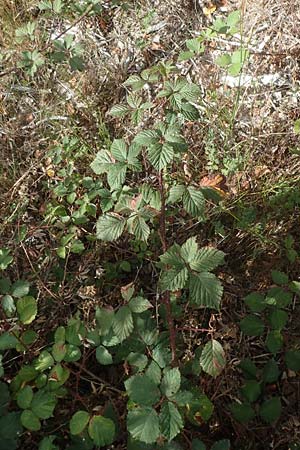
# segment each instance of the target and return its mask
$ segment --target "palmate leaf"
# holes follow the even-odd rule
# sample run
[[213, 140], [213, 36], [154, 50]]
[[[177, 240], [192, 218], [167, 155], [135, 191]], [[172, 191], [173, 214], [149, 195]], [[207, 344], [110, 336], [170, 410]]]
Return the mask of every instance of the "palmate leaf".
[[167, 370], [165, 368], [165, 371], [163, 379], [161, 385], [161, 389], [164, 395], [165, 395], [170, 399], [176, 394], [180, 387], [181, 381], [181, 376], [180, 372], [178, 368], [174, 368]]
[[140, 162], [137, 158], [141, 151], [141, 147], [138, 145], [134, 143], [132, 143], [129, 147], [127, 157], [127, 164], [129, 169], [131, 170], [140, 171], [142, 167], [141, 163]]
[[184, 139], [181, 134], [180, 129], [175, 125], [169, 125], [164, 131], [163, 135], [166, 141], [173, 144], [186, 144], [185, 140]]
[[150, 234], [150, 229], [145, 220], [145, 219], [138, 214], [134, 213], [127, 221], [128, 231], [133, 234], [137, 239], [142, 241], [147, 242], [148, 239]]
[[191, 266], [191, 264], [195, 259], [197, 257], [198, 251], [198, 245], [196, 241], [196, 237], [190, 237], [181, 247], [180, 254], [184, 261]]
[[120, 162], [126, 162], [127, 158], [127, 146], [125, 141], [123, 140], [125, 139], [114, 139], [114, 141], [112, 143], [110, 150], [112, 155], [114, 159]]
[[200, 364], [203, 370], [211, 376], [216, 377], [220, 374], [224, 367], [226, 363], [224, 350], [219, 342], [215, 340], [211, 340], [205, 345], [200, 357]]
[[129, 432], [133, 438], [141, 441], [147, 444], [155, 443], [160, 434], [159, 423], [159, 418], [156, 412], [153, 408], [149, 407], [139, 407], [128, 412], [127, 419], [127, 428]]
[[213, 274], [208, 272], [201, 272], [203, 273], [190, 274], [189, 286], [190, 294], [190, 298], [192, 303], [199, 307], [207, 307], [219, 310], [222, 296], [223, 292], [223, 288], [220, 282], [217, 277]]
[[130, 109], [127, 104], [117, 104], [110, 109], [109, 114], [113, 116], [114, 117], [121, 117], [125, 116], [129, 111], [130, 113]]
[[183, 206], [186, 211], [193, 216], [196, 217], [202, 214], [204, 209], [205, 201], [205, 199], [201, 191], [191, 186], [189, 186], [185, 191], [183, 195]]
[[139, 145], [140, 146], [149, 146], [158, 143], [159, 139], [158, 133], [156, 131], [152, 130], [144, 130], [137, 134], [134, 139], [134, 143]]
[[184, 185], [175, 185], [170, 189], [168, 198], [167, 203], [171, 203], [172, 204], [177, 202], [181, 200], [186, 188]]
[[155, 382], [150, 379], [147, 375], [139, 374], [131, 377], [125, 381], [126, 390], [130, 399], [134, 402], [140, 405], [147, 406], [151, 406], [159, 401], [161, 394]]
[[190, 261], [190, 265], [191, 269], [199, 272], [206, 271], [211, 271], [215, 269], [219, 265], [223, 263], [225, 254], [223, 252], [211, 247], [202, 247], [197, 253], [194, 259]]
[[126, 178], [127, 166], [124, 162], [118, 162], [111, 165], [108, 173], [107, 174], [107, 180], [111, 190], [116, 190], [121, 188], [121, 187], [124, 183]]
[[107, 213], [100, 217], [97, 222], [96, 231], [96, 235], [98, 239], [105, 241], [113, 241], [119, 238], [124, 230], [126, 224], [126, 220], [121, 216], [117, 214], [113, 213]]
[[162, 144], [158, 143], [154, 145], [152, 145], [147, 148], [148, 158], [150, 162], [154, 167], [156, 169], [159, 171], [163, 169], [173, 160], [174, 154], [174, 150], [172, 146], [168, 143], [166, 142]]
[[145, 85], [146, 81], [145, 81], [138, 75], [131, 75], [123, 84], [123, 86], [129, 86], [135, 91], [139, 90]]
[[115, 436], [115, 426], [114, 422], [110, 419], [99, 415], [92, 417], [89, 423], [88, 428], [88, 432], [97, 447], [103, 447], [112, 444]]
[[160, 419], [161, 430], [166, 439], [170, 441], [179, 434], [184, 425], [182, 417], [177, 408], [173, 403], [169, 402], [165, 402], [162, 407], [159, 419]]
[[128, 305], [132, 312], [137, 313], [141, 313], [149, 309], [150, 308], [152, 308], [152, 304], [145, 298], [138, 296], [140, 297], [135, 297], [130, 300]]
[[92, 170], [93, 170], [95, 174], [100, 174], [107, 173], [113, 163], [110, 152], [107, 150], [102, 150], [97, 153], [97, 154], [94, 160], [91, 164], [90, 166]]
[[126, 339], [131, 333], [133, 330], [133, 320], [131, 311], [129, 307], [127, 306], [122, 306], [115, 315], [113, 321], [112, 326], [113, 330], [118, 338], [122, 341]]
[[181, 105], [180, 109], [180, 113], [188, 120], [190, 121], [194, 121], [198, 119], [199, 117], [199, 112], [197, 108], [193, 105], [187, 102], [185, 104], [184, 101]]
[[181, 93], [182, 97], [189, 101], [194, 102], [196, 102], [201, 94], [201, 92], [200, 87], [193, 83], [186, 83], [181, 87], [180, 91], [180, 95]]
[[183, 268], [185, 267], [184, 262], [181, 257], [181, 247], [177, 244], [176, 243], [168, 249], [164, 254], [160, 256], [161, 263], [172, 266]]
[[90, 417], [89, 413], [85, 411], [80, 410], [75, 413], [72, 417], [69, 424], [70, 428], [70, 432], [72, 435], [76, 435], [81, 433], [87, 425], [89, 421]]
[[169, 290], [171, 291], [184, 288], [185, 285], [188, 278], [188, 272], [187, 268], [180, 269], [176, 268], [174, 269], [169, 269], [163, 272], [162, 273], [160, 280], [160, 287], [162, 292]]

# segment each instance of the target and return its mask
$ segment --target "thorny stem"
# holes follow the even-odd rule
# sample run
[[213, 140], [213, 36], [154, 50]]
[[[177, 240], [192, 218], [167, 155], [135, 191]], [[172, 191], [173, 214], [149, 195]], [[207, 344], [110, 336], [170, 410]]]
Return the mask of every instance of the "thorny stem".
[[[172, 314], [171, 309], [170, 295], [170, 291], [167, 291], [162, 294], [162, 300], [165, 305], [166, 311], [166, 316], [169, 332], [170, 345], [172, 357], [172, 366], [178, 366], [178, 362], [176, 354], [176, 333]], [[161, 198], [160, 224], [160, 228], [159, 232], [163, 250], [163, 252], [166, 252], [168, 247], [166, 237], [166, 218], [165, 191], [163, 179], [163, 173], [161, 170], [159, 173], [159, 186]]]

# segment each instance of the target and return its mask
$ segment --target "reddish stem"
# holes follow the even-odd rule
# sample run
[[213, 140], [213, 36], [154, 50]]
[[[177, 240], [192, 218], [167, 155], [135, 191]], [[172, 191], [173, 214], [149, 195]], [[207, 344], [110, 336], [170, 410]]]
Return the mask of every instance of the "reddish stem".
[[[176, 332], [173, 319], [171, 308], [170, 295], [170, 291], [167, 291], [162, 294], [162, 300], [165, 305], [166, 311], [166, 318], [168, 326], [169, 332], [170, 345], [172, 357], [172, 366], [178, 366], [178, 362], [176, 354]], [[166, 236], [166, 214], [165, 191], [162, 170], [159, 173], [159, 186], [161, 198], [160, 224], [160, 228], [159, 232], [163, 250], [163, 252], [166, 252], [168, 248]]]

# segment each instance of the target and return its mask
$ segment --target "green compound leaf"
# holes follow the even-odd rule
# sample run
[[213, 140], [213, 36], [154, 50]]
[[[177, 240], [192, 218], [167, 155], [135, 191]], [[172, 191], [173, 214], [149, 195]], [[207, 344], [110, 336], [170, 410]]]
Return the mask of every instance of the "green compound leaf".
[[197, 240], [196, 242], [196, 237], [191, 237], [181, 246], [180, 253], [182, 259], [192, 268], [191, 264], [194, 262], [197, 257], [198, 253], [199, 255]]
[[113, 321], [112, 326], [113, 330], [120, 341], [122, 341], [126, 339], [132, 332], [134, 327], [133, 322], [132, 314], [130, 308], [127, 306], [122, 306], [115, 315]]
[[266, 383], [273, 383], [277, 381], [279, 377], [280, 373], [278, 366], [275, 360], [274, 359], [270, 359], [266, 364], [263, 369], [263, 375], [262, 373], [263, 378], [263, 381]]
[[127, 428], [129, 432], [133, 438], [141, 441], [147, 444], [155, 443], [158, 438], [160, 434], [159, 423], [159, 418], [156, 412], [153, 408], [147, 407], [140, 407], [135, 409], [128, 412], [127, 421]]
[[223, 288], [220, 282], [217, 277], [213, 274], [209, 272], [201, 272], [203, 273], [191, 274], [190, 277], [189, 288], [190, 292], [190, 296], [191, 302], [195, 305], [199, 307], [206, 307], [219, 310], [222, 296], [223, 292]]
[[160, 420], [161, 432], [169, 442], [170, 441], [179, 434], [184, 425], [182, 417], [178, 410], [174, 404], [170, 402], [165, 402], [162, 407], [159, 418]]
[[33, 365], [35, 369], [39, 371], [43, 371], [50, 368], [54, 363], [54, 360], [52, 356], [49, 352], [45, 350], [46, 351], [42, 351], [38, 357], [34, 362]]
[[224, 350], [219, 342], [215, 340], [210, 340], [204, 347], [201, 354], [200, 359], [200, 364], [203, 370], [210, 375], [216, 378], [221, 372], [225, 366], [226, 363]]
[[206, 450], [206, 446], [203, 442], [203, 441], [200, 440], [196, 438], [197, 439], [193, 439], [192, 442], [191, 450]]
[[55, 438], [56, 440], [56, 436], [54, 435], [49, 435], [51, 436], [44, 437], [40, 443], [39, 444], [38, 450], [59, 450], [59, 446], [58, 448], [54, 443]]
[[297, 119], [294, 123], [294, 133], [296, 134], [300, 134], [300, 119]]
[[135, 297], [130, 300], [128, 305], [130, 309], [133, 313], [141, 313], [149, 309], [150, 308], [152, 308], [152, 304], [146, 299], [142, 297]]
[[276, 287], [269, 289], [265, 299], [265, 302], [267, 305], [274, 306], [281, 308], [284, 308], [288, 306], [292, 301], [293, 296], [291, 292], [289, 292], [280, 287]]
[[264, 296], [257, 292], [254, 292], [246, 296], [244, 300], [246, 304], [252, 312], [262, 312], [267, 306], [264, 302]]
[[162, 264], [173, 266], [182, 270], [185, 266], [184, 262], [181, 257], [181, 247], [177, 244], [176, 243], [168, 249], [163, 255], [160, 255], [160, 259]]
[[43, 390], [41, 390], [34, 394], [31, 405], [31, 409], [34, 414], [39, 418], [42, 419], [46, 419], [50, 418], [53, 414], [53, 412], [57, 402], [55, 397], [54, 394], [47, 392]]
[[20, 298], [25, 296], [28, 295], [30, 286], [29, 282], [25, 280], [19, 280], [14, 283], [13, 284], [11, 290], [11, 294], [13, 297], [17, 297]]
[[103, 365], [109, 365], [113, 363], [113, 359], [111, 353], [103, 346], [101, 345], [97, 347], [96, 352], [96, 358], [99, 363]]
[[256, 379], [257, 369], [255, 365], [249, 358], [245, 358], [240, 362], [239, 367], [242, 371], [245, 378], [248, 379]]
[[20, 319], [23, 324], [30, 324], [35, 318], [37, 314], [37, 303], [36, 299], [30, 296], [26, 296], [19, 299], [18, 299], [16, 307], [17, 307], [17, 311]]
[[161, 394], [155, 382], [150, 379], [147, 375], [138, 374], [131, 377], [125, 381], [125, 387], [129, 397], [132, 401], [141, 405], [151, 406], [159, 401]]
[[176, 186], [172, 186], [169, 192], [169, 197], [168, 195], [167, 203], [172, 203], [170, 204], [176, 203], [181, 200], [186, 188], [184, 185], [174, 185]]
[[232, 403], [230, 407], [231, 412], [235, 420], [236, 420], [241, 423], [246, 423], [253, 419], [255, 416], [255, 412], [251, 405], [247, 403]]
[[95, 445], [101, 447], [112, 444], [115, 437], [115, 426], [114, 422], [110, 419], [102, 416], [93, 416], [90, 421], [88, 428], [88, 432], [93, 441], [94, 441]]
[[271, 330], [268, 334], [266, 341], [266, 345], [269, 351], [275, 354], [281, 350], [283, 345], [283, 337], [280, 332], [279, 330]]
[[16, 400], [18, 405], [21, 409], [26, 409], [30, 408], [31, 403], [33, 398], [33, 391], [31, 387], [27, 385], [28, 386], [26, 386], [18, 392]]
[[[134, 370], [134, 372], [139, 372], [145, 369], [146, 365], [147, 367], [148, 360], [147, 356], [141, 353], [134, 352], [130, 352], [126, 360], [132, 367]], [[147, 373], [146, 374], [148, 377]]]
[[197, 251], [194, 259], [189, 263], [192, 270], [199, 272], [208, 272], [213, 270], [219, 265], [223, 263], [225, 254], [221, 251], [218, 250], [211, 247], [204, 247]]
[[113, 309], [103, 308], [97, 308], [96, 310], [96, 314], [95, 314], [99, 332], [100, 336], [103, 336], [107, 334], [111, 328], [113, 321], [114, 317], [114, 313]]
[[0, 335], [0, 351], [8, 350], [11, 349], [15, 348], [19, 341], [18, 340], [16, 337], [8, 332], [4, 332], [4, 333]]
[[169, 269], [163, 272], [162, 272], [160, 280], [160, 288], [162, 292], [169, 290], [171, 290], [169, 291], [185, 288], [184, 287], [188, 278], [188, 272], [187, 268], [180, 269], [174, 268], [176, 269]]
[[[212, 403], [206, 395], [199, 392], [194, 392], [194, 396], [186, 402], [187, 410], [187, 418], [193, 425], [197, 426], [201, 426], [204, 420], [206, 423], [211, 417], [213, 413], [214, 407]], [[180, 392], [177, 394], [180, 394], [181, 390]]]
[[135, 136], [134, 140], [134, 144], [135, 143], [141, 146], [150, 146], [150, 145], [158, 143], [159, 139], [159, 137], [156, 131], [152, 130], [143, 130]]
[[222, 439], [224, 440], [220, 440], [216, 442], [215, 442], [211, 448], [211, 450], [230, 450], [230, 441], [227, 439]]
[[257, 400], [261, 393], [261, 384], [254, 380], [247, 380], [245, 384], [241, 389], [241, 392], [245, 399], [249, 401], [249, 402], [253, 402]]
[[150, 234], [150, 229], [144, 218], [142, 217], [138, 214], [134, 213], [127, 221], [127, 228], [129, 233], [133, 234], [136, 238], [138, 240], [142, 241], [147, 242], [148, 239]]
[[274, 309], [269, 316], [269, 320], [272, 328], [276, 330], [282, 330], [286, 325], [288, 321], [288, 314], [284, 311], [280, 309]]
[[261, 319], [260, 319], [256, 316], [252, 315], [248, 315], [243, 319], [241, 320], [240, 325], [242, 331], [245, 335], [250, 336], [260, 336], [263, 334], [264, 330], [264, 324]]
[[161, 389], [163, 394], [166, 395], [169, 399], [173, 397], [177, 392], [180, 388], [181, 380], [181, 376], [180, 372], [178, 368], [174, 368], [172, 369], [165, 369], [163, 379], [161, 385]]
[[72, 417], [70, 421], [70, 432], [72, 435], [76, 435], [81, 433], [85, 428], [89, 422], [90, 416], [86, 411], [77, 411]]
[[10, 402], [10, 395], [9, 391], [8, 386], [6, 383], [0, 382], [0, 416], [4, 415], [6, 409]]
[[124, 218], [117, 214], [113, 213], [109, 213], [100, 217], [97, 222], [96, 231], [96, 235], [98, 239], [105, 241], [113, 241], [119, 238], [125, 229], [126, 221]]
[[300, 369], [300, 351], [298, 350], [288, 350], [285, 355], [285, 359], [287, 366], [290, 370], [297, 371], [299, 371]]
[[280, 271], [274, 270], [272, 270], [271, 274], [273, 282], [279, 285], [284, 285], [288, 284], [289, 280], [288, 275]]
[[67, 350], [67, 348], [65, 344], [63, 343], [55, 343], [52, 347], [52, 355], [56, 362], [61, 362], [64, 358], [66, 354]]
[[281, 401], [279, 397], [274, 397], [266, 401], [261, 405], [259, 413], [262, 419], [267, 423], [271, 423], [275, 421], [280, 417], [281, 413]]
[[205, 203], [205, 199], [201, 191], [196, 189], [196, 188], [189, 186], [185, 191], [183, 195], [183, 206], [184, 208], [191, 216], [196, 217], [200, 216], [203, 212]]
[[130, 109], [127, 104], [119, 104], [112, 107], [109, 112], [113, 117], [121, 117], [125, 116], [129, 111], [130, 113]]
[[173, 160], [174, 152], [174, 150], [171, 144], [166, 142], [162, 144], [158, 143], [147, 148], [148, 158], [150, 162], [154, 167], [156, 170], [160, 171], [168, 166], [167, 165]]
[[0, 270], [4, 270], [12, 263], [13, 259], [13, 258], [10, 254], [10, 250], [5, 248], [1, 249], [0, 250]]
[[151, 361], [151, 362], [147, 369], [145, 373], [149, 379], [150, 378], [157, 386], [160, 383], [161, 379], [161, 370], [159, 366], [155, 361]]
[[23, 426], [27, 429], [31, 431], [36, 431], [40, 430], [41, 426], [41, 423], [38, 417], [30, 410], [27, 409], [23, 411], [21, 415], [21, 422]]
[[5, 294], [7, 295], [4, 295], [1, 301], [1, 305], [5, 314], [7, 318], [10, 318], [14, 316], [16, 311], [16, 308], [13, 297], [11, 295]]
[[[15, 443], [17, 439], [21, 434], [23, 432], [23, 428], [20, 419], [20, 412], [10, 412], [0, 417], [0, 441], [3, 446], [5, 441], [9, 444]], [[10, 450], [20, 448], [17, 444], [15, 447], [8, 445], [5, 448], [5, 450]]]

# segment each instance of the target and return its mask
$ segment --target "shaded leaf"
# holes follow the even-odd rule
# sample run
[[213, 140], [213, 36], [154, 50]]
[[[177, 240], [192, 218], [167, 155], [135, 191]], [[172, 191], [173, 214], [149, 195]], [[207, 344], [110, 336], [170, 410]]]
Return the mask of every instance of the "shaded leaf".
[[179, 434], [184, 425], [182, 417], [178, 410], [174, 404], [170, 402], [164, 402], [163, 406], [162, 406], [159, 418], [160, 419], [161, 431], [167, 440], [170, 441]]
[[127, 306], [122, 306], [115, 315], [113, 321], [112, 326], [114, 331], [118, 338], [122, 341], [128, 337], [131, 333], [133, 330], [133, 321], [132, 314], [129, 307]]
[[200, 364], [203, 370], [207, 373], [216, 378], [221, 372], [225, 366], [226, 363], [225, 358], [225, 354], [223, 348], [219, 342], [215, 340], [210, 340], [204, 347], [201, 354], [200, 359]]
[[93, 416], [90, 421], [88, 428], [88, 432], [90, 436], [93, 440], [96, 446], [102, 447], [108, 445], [112, 444], [115, 436], [115, 426], [114, 422], [110, 419], [99, 415], [100, 416]]
[[158, 416], [156, 412], [153, 408], [147, 407], [140, 407], [132, 410], [128, 412], [127, 419], [127, 428], [130, 433], [134, 439], [137, 439], [145, 443], [150, 444], [155, 443], [160, 434], [159, 424], [159, 420]]
[[146, 406], [151, 406], [159, 401], [161, 395], [159, 390], [156, 384], [146, 375], [139, 374], [131, 377], [125, 381], [126, 390], [131, 400], [141, 405]]
[[109, 213], [100, 217], [97, 222], [97, 230], [96, 234], [98, 239], [105, 241], [113, 241], [119, 238], [123, 232], [126, 224], [126, 220], [122, 217], [116, 214]]
[[191, 302], [200, 307], [207, 307], [219, 310], [222, 296], [223, 292], [223, 288], [220, 282], [217, 277], [213, 274], [208, 272], [204, 272], [196, 274], [190, 274], [190, 280], [189, 284], [190, 296]]
[[264, 402], [263, 403], [260, 408], [259, 413], [262, 419], [267, 423], [271, 423], [275, 421], [280, 417], [281, 413], [281, 401], [279, 397], [274, 397]]
[[81, 433], [85, 428], [87, 425], [89, 421], [90, 416], [88, 412], [84, 411], [77, 411], [72, 417], [70, 421], [70, 432], [72, 435], [76, 435]]

